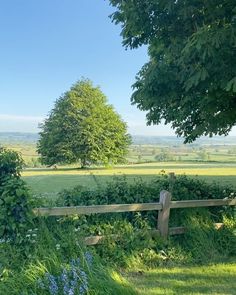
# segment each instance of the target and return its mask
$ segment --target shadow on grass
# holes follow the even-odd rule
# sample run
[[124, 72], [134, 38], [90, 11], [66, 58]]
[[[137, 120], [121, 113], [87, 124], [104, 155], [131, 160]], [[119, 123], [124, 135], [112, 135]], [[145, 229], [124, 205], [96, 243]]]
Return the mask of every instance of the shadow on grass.
[[140, 293], [141, 294], [235, 294], [236, 286], [236, 281], [235, 277], [236, 269], [236, 259], [235, 263], [219, 264], [213, 266], [191, 267], [165, 268], [160, 268], [146, 272], [142, 275], [133, 273], [128, 274], [129, 279]]
[[[78, 174], [62, 175], [57, 175], [49, 174], [51, 175], [44, 174], [46, 175], [26, 176], [23, 177], [31, 189], [35, 194], [48, 194], [52, 193], [54, 194], [64, 189], [70, 189], [78, 185], [81, 185], [89, 188], [90, 189], [96, 189], [99, 185], [103, 185], [112, 180], [114, 176], [113, 174], [109, 175], [95, 175], [91, 174], [83, 175]], [[215, 182], [224, 185], [228, 185], [236, 187], [236, 175], [221, 175], [214, 176], [204, 175], [199, 176], [189, 175], [191, 177], [197, 178], [205, 181], [209, 183]], [[149, 181], [154, 180], [159, 178], [158, 174], [127, 174], [126, 179], [131, 182], [138, 178], [139, 179], [141, 178], [145, 181]], [[123, 177], [124, 174], [120, 173], [119, 175], [115, 174], [117, 178], [118, 177]]]
[[57, 167], [56, 169], [52, 167], [44, 168], [26, 168], [25, 171], [27, 171], [34, 172], [32, 171], [48, 172], [59, 171], [57, 172], [64, 171], [74, 171], [95, 172], [99, 170], [103, 171], [107, 171], [111, 170], [113, 171], [123, 169], [121, 170], [140, 169], [149, 169], [147, 170], [154, 169], [160, 170], [165, 169], [195, 169], [214, 168], [231, 167], [235, 167], [236, 169], [236, 161], [235, 163], [229, 162], [230, 163], [212, 162], [191, 162], [181, 163], [175, 162], [171, 163], [165, 162], [154, 162], [147, 164], [143, 163], [139, 163], [128, 165], [124, 165], [116, 166], [109, 168], [102, 166], [95, 166], [83, 168], [79, 167]]

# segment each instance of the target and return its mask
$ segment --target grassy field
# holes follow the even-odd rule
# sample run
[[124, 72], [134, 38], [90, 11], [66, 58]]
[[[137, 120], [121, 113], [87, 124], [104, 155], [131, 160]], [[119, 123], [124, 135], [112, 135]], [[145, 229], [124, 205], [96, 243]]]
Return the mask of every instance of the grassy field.
[[158, 268], [144, 272], [129, 273], [127, 278], [136, 289], [138, 294], [142, 295], [167, 294], [165, 295], [180, 294], [192, 294], [196, 295], [205, 294], [210, 294], [231, 295], [236, 294], [236, 262], [235, 261], [230, 263], [202, 266], [183, 267], [163, 268]]
[[165, 162], [139, 164], [116, 167], [111, 169], [99, 168], [84, 169], [68, 168], [60, 168], [56, 170], [50, 169], [28, 169], [23, 172], [23, 177], [31, 188], [34, 194], [47, 194], [53, 196], [63, 189], [70, 188], [80, 184], [91, 188], [96, 186], [98, 182], [102, 184], [103, 183], [110, 180], [113, 175], [126, 175], [130, 180], [136, 177], [141, 177], [146, 180], [149, 180], [157, 177], [163, 170], [167, 173], [174, 172], [177, 174], [185, 174], [193, 177], [197, 177], [205, 180], [208, 182], [218, 182], [225, 185], [233, 185], [236, 189], [236, 163], [231, 164], [229, 163], [188, 163], [184, 162], [180, 163], [172, 162]]

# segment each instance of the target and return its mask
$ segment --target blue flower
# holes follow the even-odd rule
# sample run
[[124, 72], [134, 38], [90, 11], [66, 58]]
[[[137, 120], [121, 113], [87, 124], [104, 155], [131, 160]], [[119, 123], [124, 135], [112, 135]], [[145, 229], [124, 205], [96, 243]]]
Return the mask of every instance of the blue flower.
[[77, 260], [76, 259], [72, 259], [70, 263], [71, 267], [72, 267], [76, 266], [77, 262]]
[[[88, 290], [88, 278], [86, 272], [82, 268], [79, 258], [75, 259], [71, 259], [69, 267], [65, 267], [61, 268], [61, 274], [56, 277], [49, 273], [46, 273], [44, 279], [38, 279], [38, 286], [42, 289], [48, 291], [50, 295], [57, 295], [61, 294], [66, 295], [83, 295], [87, 294]], [[91, 264], [92, 262], [92, 256], [88, 251], [85, 254], [86, 263]]]
[[49, 284], [49, 289], [50, 295], [57, 295], [58, 293], [58, 286], [56, 280], [56, 278], [52, 275], [48, 273], [46, 273], [46, 276], [48, 280]]
[[38, 281], [37, 281], [39, 286], [41, 289], [45, 289], [45, 286], [42, 280], [43, 279], [38, 279]]
[[61, 275], [61, 279], [63, 283], [63, 294], [66, 295], [69, 293], [69, 288], [70, 290], [69, 284], [68, 273], [66, 269], [64, 267]]
[[75, 293], [74, 292], [74, 288], [71, 287], [68, 292], [68, 295], [74, 295]]
[[79, 291], [81, 295], [86, 294], [88, 290], [88, 281], [87, 274], [82, 270], [80, 270], [80, 278], [82, 283], [80, 287]]
[[91, 266], [93, 261], [93, 257], [91, 253], [89, 252], [85, 252], [85, 256], [84, 254], [87, 263], [90, 267]]
[[82, 295], [86, 294], [88, 290], [88, 286], [86, 284], [82, 284], [79, 289], [79, 294]]

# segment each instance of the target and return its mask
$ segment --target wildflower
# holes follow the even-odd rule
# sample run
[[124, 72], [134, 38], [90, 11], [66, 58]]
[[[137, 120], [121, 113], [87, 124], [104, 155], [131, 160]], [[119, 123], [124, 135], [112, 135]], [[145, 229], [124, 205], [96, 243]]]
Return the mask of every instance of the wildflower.
[[80, 270], [80, 276], [82, 284], [81, 285], [79, 291], [81, 295], [86, 294], [88, 290], [88, 280], [87, 275], [84, 271]]
[[78, 279], [79, 277], [77, 271], [76, 266], [73, 265], [71, 269], [71, 274], [72, 278], [71, 283], [71, 288], [76, 289], [76, 288], [78, 284]]
[[85, 256], [84, 254], [85, 258], [85, 259], [88, 265], [91, 266], [93, 261], [93, 257], [91, 253], [89, 252], [85, 252]]
[[59, 250], [60, 248], [60, 244], [56, 244], [56, 249]]
[[56, 280], [54, 276], [48, 273], [46, 273], [46, 277], [48, 278], [49, 284], [49, 289], [50, 295], [57, 295], [58, 293], [58, 288]]
[[76, 266], [77, 262], [75, 259], [72, 259], [70, 263], [70, 264], [72, 268]]
[[68, 294], [70, 288], [69, 288], [68, 273], [66, 269], [64, 268], [61, 275], [61, 279], [63, 283], [63, 294], [66, 295]]
[[82, 280], [86, 281], [87, 279], [87, 275], [84, 271], [80, 270], [80, 275], [82, 279]]
[[79, 294], [82, 295], [86, 294], [87, 290], [88, 292], [88, 288], [87, 284], [82, 284], [79, 289]]
[[41, 289], [45, 289], [45, 286], [42, 280], [43, 279], [38, 279], [38, 284]]

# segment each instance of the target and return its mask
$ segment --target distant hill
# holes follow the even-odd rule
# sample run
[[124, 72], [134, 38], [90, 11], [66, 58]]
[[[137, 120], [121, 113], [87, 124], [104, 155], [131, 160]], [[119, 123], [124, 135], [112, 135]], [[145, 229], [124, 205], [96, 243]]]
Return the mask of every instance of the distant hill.
[[[183, 138], [178, 138], [174, 136], [153, 136], [137, 135], [133, 135], [132, 138], [133, 144], [138, 145], [155, 145], [174, 146], [178, 146], [183, 144]], [[40, 136], [36, 133], [32, 133], [10, 132], [0, 132], [0, 144], [11, 143], [29, 143], [33, 144], [36, 143]], [[212, 138], [203, 137], [190, 144], [191, 146], [214, 145], [236, 145], [236, 136], [230, 136], [224, 137], [216, 136]]]
[[[171, 146], [178, 145], [182, 145], [184, 141], [183, 138], [181, 138], [173, 136], [151, 136], [133, 135], [132, 138], [133, 144], [137, 145], [139, 144], [146, 145], [144, 144], [151, 145], [166, 145]], [[236, 136], [226, 136], [228, 137], [220, 136], [216, 136], [212, 138], [207, 137], [203, 137], [198, 139], [194, 142], [188, 145], [192, 146], [213, 145], [236, 145]]]
[[39, 137], [40, 136], [36, 133], [30, 133], [12, 132], [0, 132], [0, 143], [36, 143]]

